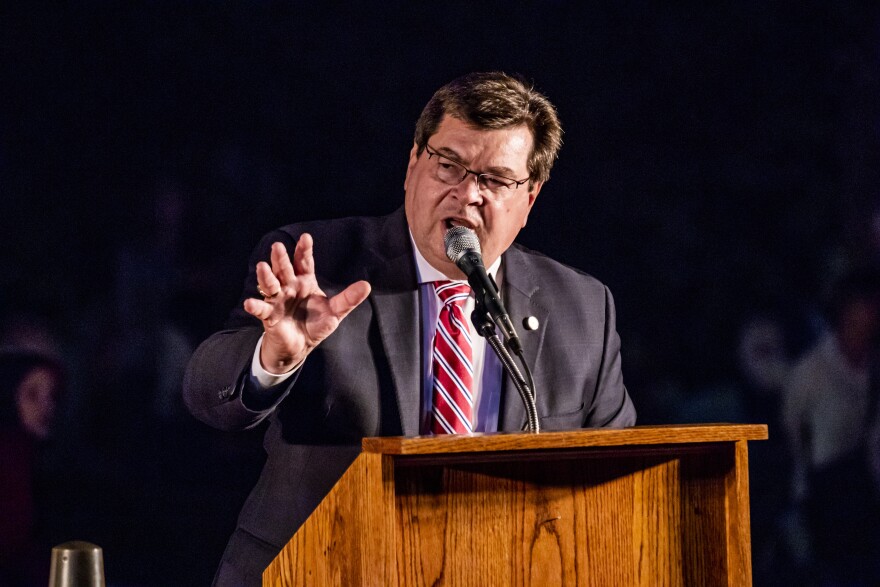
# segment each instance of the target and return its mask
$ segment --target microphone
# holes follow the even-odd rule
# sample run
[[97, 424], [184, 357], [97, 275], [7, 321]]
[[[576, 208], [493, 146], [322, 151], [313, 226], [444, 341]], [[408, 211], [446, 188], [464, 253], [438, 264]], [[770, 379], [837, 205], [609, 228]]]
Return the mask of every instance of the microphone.
[[522, 350], [522, 346], [512, 322], [500, 298], [497, 286], [487, 272], [482, 259], [480, 242], [474, 231], [464, 226], [454, 226], [445, 233], [444, 242], [447, 257], [458, 266], [467, 277], [471, 287], [483, 302], [487, 311], [496, 325], [500, 329], [512, 351], [519, 354]]

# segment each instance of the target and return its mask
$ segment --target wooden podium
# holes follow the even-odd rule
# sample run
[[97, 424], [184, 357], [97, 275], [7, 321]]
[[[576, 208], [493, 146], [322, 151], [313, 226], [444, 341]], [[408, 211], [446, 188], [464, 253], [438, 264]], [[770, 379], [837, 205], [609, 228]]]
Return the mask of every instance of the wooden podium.
[[617, 430], [594, 429], [560, 432], [405, 438], [364, 438], [363, 452], [263, 574], [263, 585], [371, 585], [380, 586], [441, 585], [599, 585], [603, 586], [656, 585], [751, 585], [747, 441], [767, 439], [766, 425], [700, 425], [692, 426], [646, 426]]

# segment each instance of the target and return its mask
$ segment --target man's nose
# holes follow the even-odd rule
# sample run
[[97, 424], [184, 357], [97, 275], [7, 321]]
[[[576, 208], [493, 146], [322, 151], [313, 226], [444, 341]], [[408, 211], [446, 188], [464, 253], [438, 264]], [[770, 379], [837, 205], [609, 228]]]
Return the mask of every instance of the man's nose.
[[482, 203], [483, 197], [479, 183], [479, 177], [472, 173], [468, 173], [466, 177], [458, 184], [456, 192], [457, 192], [459, 199], [468, 204], [478, 204]]

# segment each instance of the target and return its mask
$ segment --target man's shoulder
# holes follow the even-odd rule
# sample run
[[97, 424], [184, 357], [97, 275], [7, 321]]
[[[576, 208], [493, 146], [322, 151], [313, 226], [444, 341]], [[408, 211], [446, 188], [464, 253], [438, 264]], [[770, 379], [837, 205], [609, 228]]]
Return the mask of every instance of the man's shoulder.
[[252, 255], [251, 264], [267, 259], [273, 242], [282, 242], [291, 255], [300, 236], [305, 233], [311, 234], [314, 244], [313, 254], [318, 273], [325, 279], [342, 282], [365, 278], [363, 272], [366, 267], [374, 267], [389, 259], [398, 258], [410, 249], [405, 218], [402, 208], [384, 216], [354, 216], [323, 220], [314, 220], [289, 224], [278, 228], [263, 236]]
[[274, 241], [282, 242], [292, 252], [294, 245], [302, 234], [308, 233], [314, 238], [316, 258], [328, 253], [335, 255], [345, 255], [370, 251], [406, 242], [406, 229], [405, 218], [402, 208], [383, 216], [353, 216], [329, 219], [321, 219], [293, 223], [282, 226], [264, 235], [257, 247], [257, 255], [264, 255]]
[[308, 233], [315, 237], [325, 235], [334, 239], [356, 239], [360, 240], [372, 238], [376, 238], [386, 225], [394, 220], [400, 213], [396, 211], [390, 214], [382, 216], [352, 216], [328, 219], [323, 219], [292, 223], [278, 228], [276, 232], [285, 233], [295, 240], [303, 233]]
[[515, 242], [509, 250], [508, 259], [512, 261], [509, 265], [514, 265], [510, 270], [524, 269], [539, 279], [542, 287], [557, 285], [580, 288], [580, 291], [605, 291], [605, 285], [598, 279], [592, 275], [580, 269], [558, 261], [541, 252], [535, 251]]

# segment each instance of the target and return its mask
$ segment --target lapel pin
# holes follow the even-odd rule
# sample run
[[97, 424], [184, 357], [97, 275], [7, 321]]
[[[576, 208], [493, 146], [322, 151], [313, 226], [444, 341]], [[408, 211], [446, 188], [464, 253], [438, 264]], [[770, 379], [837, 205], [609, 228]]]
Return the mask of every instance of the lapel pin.
[[532, 316], [526, 316], [522, 321], [523, 326], [526, 330], [533, 331], [538, 329], [540, 325], [539, 321], [536, 317]]

